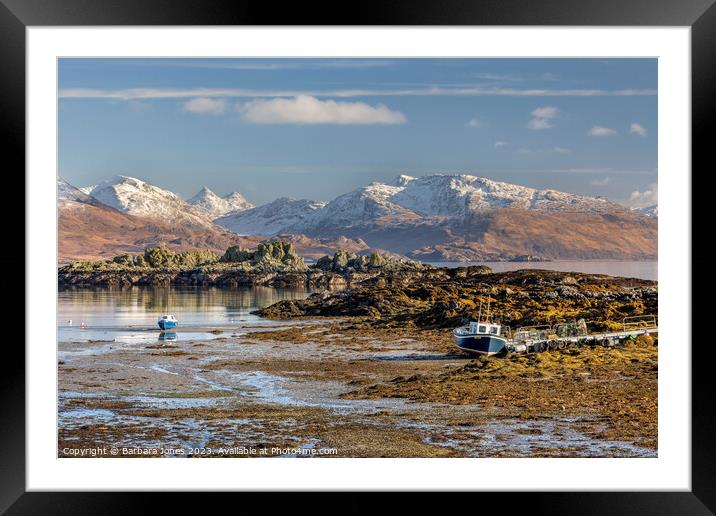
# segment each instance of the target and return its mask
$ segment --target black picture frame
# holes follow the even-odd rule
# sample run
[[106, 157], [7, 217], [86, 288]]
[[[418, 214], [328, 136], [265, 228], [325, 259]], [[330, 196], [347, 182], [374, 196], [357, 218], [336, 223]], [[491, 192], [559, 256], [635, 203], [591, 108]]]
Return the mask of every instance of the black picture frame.
[[[23, 174], [16, 172], [25, 168], [25, 30], [27, 26], [161, 25], [457, 25], [691, 26], [692, 52], [692, 170], [705, 169], [713, 162], [707, 130], [713, 123], [715, 110], [716, 74], [716, 8], [711, 0], [555, 0], [526, 2], [521, 0], [363, 1], [339, 14], [338, 5], [321, 2], [281, 4], [211, 0], [0, 0], [0, 138], [5, 166], [14, 171], [16, 192], [24, 192]], [[692, 346], [692, 488], [691, 492], [549, 493], [480, 493], [480, 506], [506, 496], [511, 509], [524, 505], [533, 513], [618, 514], [712, 514], [716, 509], [716, 460], [709, 383], [707, 346]], [[0, 444], [0, 510], [12, 514], [37, 513], [66, 514], [145, 512], [148, 495], [113, 493], [26, 493], [25, 485], [25, 354], [17, 339], [4, 347], [6, 366], [0, 377]], [[355, 495], [342, 512], [366, 512], [372, 508]], [[24, 228], [10, 218], [6, 229], [16, 243], [24, 239]], [[1, 259], [7, 270], [12, 270], [10, 285], [20, 291], [17, 259], [12, 262]], [[165, 511], [174, 503], [186, 504], [187, 496], [161, 496]], [[416, 496], [402, 510], [412, 510], [411, 504], [422, 505], [422, 497]]]

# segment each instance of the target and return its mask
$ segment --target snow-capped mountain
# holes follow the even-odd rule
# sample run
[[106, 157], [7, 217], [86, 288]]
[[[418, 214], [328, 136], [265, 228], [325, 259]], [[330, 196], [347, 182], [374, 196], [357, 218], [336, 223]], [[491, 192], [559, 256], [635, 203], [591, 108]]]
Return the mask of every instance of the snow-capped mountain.
[[255, 205], [244, 198], [242, 194], [237, 191], [235, 191], [223, 197], [229, 204], [231, 206], [236, 210], [242, 210], [249, 209], [255, 207]]
[[249, 209], [255, 206], [248, 201], [238, 192], [233, 192], [227, 196], [221, 197], [216, 194], [207, 187], [205, 185], [196, 195], [187, 201], [190, 205], [204, 213], [212, 219], [220, 217], [234, 211], [240, 211]]
[[59, 202], [92, 203], [93, 198], [92, 197], [80, 189], [75, 187], [59, 176], [57, 178], [57, 196]]
[[[165, 246], [177, 250], [210, 249], [220, 254], [230, 245], [253, 246], [261, 239], [244, 239], [193, 214], [183, 215], [173, 212], [171, 217], [157, 216], [157, 213], [168, 213], [172, 210], [144, 210], [149, 216], [132, 215], [128, 209], [120, 209], [126, 201], [130, 209], [135, 210], [138, 193], [127, 194], [131, 181], [121, 180], [117, 185], [119, 200], [106, 191], [107, 185], [97, 192], [99, 196], [116, 202], [115, 207], [106, 204], [70, 184], [62, 178], [57, 178], [58, 215], [58, 258], [60, 262], [78, 259], [106, 259], [122, 253], [137, 253], [148, 247]], [[150, 195], [139, 204], [151, 203], [153, 198], [163, 202], [168, 199], [175, 203], [175, 198], [150, 189]]]
[[410, 178], [410, 176], [401, 176], [393, 183], [402, 185], [402, 190], [390, 197], [389, 201], [409, 209], [423, 216], [437, 216], [460, 217], [476, 212], [498, 208], [508, 208], [557, 212], [562, 211], [601, 212], [614, 210], [619, 208], [605, 199], [587, 197], [551, 190], [540, 190], [518, 185], [465, 174], [455, 175], [434, 174], [420, 178]]
[[223, 217], [217, 218], [214, 222], [240, 235], [274, 235], [280, 233], [283, 229], [300, 223], [324, 207], [325, 203], [307, 200], [299, 200], [283, 197], [261, 206], [241, 211], [230, 213]]
[[655, 204], [650, 206], [638, 208], [633, 208], [633, 210], [644, 215], [648, 217], [654, 218], [658, 218], [658, 205]]
[[288, 233], [325, 230], [366, 226], [379, 222], [395, 222], [416, 220], [421, 217], [416, 213], [390, 201], [394, 196], [402, 191], [404, 187], [388, 185], [381, 183], [374, 183], [342, 195], [329, 202], [325, 207], [304, 220], [284, 229]]
[[624, 208], [605, 199], [580, 196], [552, 190], [541, 190], [464, 174], [436, 174], [418, 178], [402, 175], [389, 184], [376, 183], [360, 188], [336, 198], [302, 224], [286, 228], [287, 231], [317, 231], [331, 227], [351, 227], [390, 223], [397, 224], [432, 221], [461, 223], [473, 214], [500, 208], [554, 212], [576, 212], [599, 213], [625, 210]]
[[202, 211], [189, 204], [175, 193], [165, 190], [133, 177], [118, 175], [91, 188], [88, 193], [94, 198], [107, 205], [125, 213], [142, 217], [148, 217], [171, 222], [187, 222], [200, 225], [211, 225], [210, 221]]
[[[511, 259], [518, 256], [529, 255], [546, 258], [593, 259], [636, 259], [653, 258], [656, 254], [656, 224], [648, 223], [628, 209], [607, 199], [581, 196], [549, 189], [541, 190], [465, 174], [436, 174], [417, 178], [403, 174], [388, 184], [374, 183], [337, 197], [304, 221], [282, 229], [279, 233], [299, 233], [315, 237], [334, 237], [340, 235], [362, 239], [368, 245], [411, 256], [442, 260]], [[624, 247], [623, 241], [630, 241], [629, 249]]]
[[[527, 255], [553, 259], [654, 259], [657, 247], [657, 206], [632, 210], [603, 198], [591, 198], [548, 189], [542, 190], [466, 174], [434, 174], [421, 177], [402, 175], [387, 183], [376, 182], [341, 195], [326, 203], [282, 197], [262, 206], [252, 207], [238, 192], [222, 198], [205, 188], [187, 202], [175, 194], [135, 178], [118, 176], [82, 191], [58, 180], [58, 194], [62, 204], [87, 207], [85, 196], [106, 209], [114, 208], [112, 217], [117, 218], [118, 211], [144, 220], [131, 222], [150, 238], [160, 242], [180, 230], [194, 232], [181, 238], [199, 243], [201, 234], [211, 234], [216, 246], [226, 233], [233, 238], [262, 238], [275, 235], [294, 235], [286, 238], [308, 238], [313, 246], [319, 240], [333, 241], [346, 237], [364, 246], [432, 260], [505, 259]], [[136, 242], [137, 231], [122, 230], [129, 222], [117, 223], [113, 238], [119, 243], [123, 238]], [[257, 237], [240, 237], [236, 235], [253, 235]], [[80, 223], [73, 219], [67, 225]], [[101, 227], [96, 223], [87, 227]]]

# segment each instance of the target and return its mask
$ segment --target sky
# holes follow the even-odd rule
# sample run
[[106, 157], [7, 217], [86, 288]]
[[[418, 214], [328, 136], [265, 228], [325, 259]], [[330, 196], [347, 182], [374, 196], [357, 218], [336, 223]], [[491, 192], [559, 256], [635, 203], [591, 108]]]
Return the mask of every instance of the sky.
[[118, 174], [136, 177], [189, 198], [205, 185], [221, 196], [237, 190], [257, 205], [285, 196], [325, 201], [374, 181], [390, 181], [399, 174], [466, 173], [538, 188], [550, 188], [582, 195], [603, 196], [633, 207], [657, 203], [657, 59], [196, 59], [69, 59], [59, 60], [59, 175], [78, 187], [95, 184]]

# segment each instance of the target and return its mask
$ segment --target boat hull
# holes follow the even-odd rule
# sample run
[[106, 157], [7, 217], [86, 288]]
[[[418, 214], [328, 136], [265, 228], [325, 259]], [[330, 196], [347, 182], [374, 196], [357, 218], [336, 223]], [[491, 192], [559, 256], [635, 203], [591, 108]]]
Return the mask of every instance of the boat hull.
[[505, 349], [506, 339], [500, 337], [489, 335], [454, 335], [455, 342], [456, 346], [462, 350], [472, 353], [486, 355], [494, 355], [503, 352]]
[[160, 329], [163, 330], [168, 330], [176, 328], [177, 324], [176, 321], [164, 320], [160, 320], [158, 323]]

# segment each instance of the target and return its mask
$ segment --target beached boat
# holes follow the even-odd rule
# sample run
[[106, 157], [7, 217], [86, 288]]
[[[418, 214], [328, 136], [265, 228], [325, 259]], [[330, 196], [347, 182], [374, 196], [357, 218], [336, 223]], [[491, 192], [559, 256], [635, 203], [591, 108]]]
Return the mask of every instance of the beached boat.
[[470, 322], [468, 326], [454, 329], [453, 334], [456, 346], [461, 349], [468, 352], [487, 355], [492, 355], [504, 352], [506, 348], [507, 339], [502, 334], [502, 327], [499, 323], [495, 323], [490, 316], [490, 304], [488, 300], [486, 316], [483, 319], [482, 306], [482, 302], [480, 304], [477, 321]]
[[158, 320], [158, 325], [160, 329], [164, 331], [169, 330], [176, 328], [178, 323], [174, 315], [161, 315]]
[[469, 326], [457, 328], [453, 331], [456, 346], [461, 349], [468, 352], [487, 355], [492, 355], [504, 352], [507, 339], [501, 335], [501, 325], [490, 322], [480, 321], [476, 322], [470, 322]]

